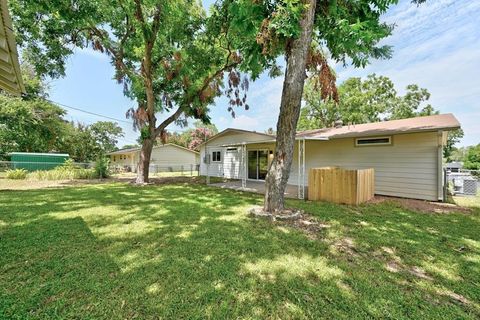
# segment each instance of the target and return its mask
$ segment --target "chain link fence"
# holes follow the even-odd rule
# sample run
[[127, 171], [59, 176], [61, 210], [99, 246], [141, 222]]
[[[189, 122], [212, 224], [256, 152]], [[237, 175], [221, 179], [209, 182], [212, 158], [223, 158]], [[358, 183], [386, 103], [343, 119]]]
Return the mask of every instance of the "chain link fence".
[[[187, 176], [198, 176], [199, 174], [200, 164], [172, 165], [163, 165], [151, 164], [149, 167], [149, 177], [164, 177]], [[128, 165], [111, 165], [110, 168], [113, 174], [122, 175], [132, 175], [136, 174], [137, 168], [136, 166]]]
[[[151, 164], [149, 168], [150, 177], [165, 177], [188, 176], [198, 176], [200, 164], [174, 165], [163, 165]], [[29, 171], [47, 170], [51, 170], [61, 165], [60, 163], [46, 162], [30, 162], [8, 161], [0, 161], [0, 177], [5, 176], [7, 170], [20, 169], [25, 169]], [[137, 167], [130, 165], [115, 165], [110, 164], [109, 169], [114, 176], [136, 176]], [[87, 163], [75, 162], [71, 164], [78, 168], [88, 169], [94, 167], [95, 163]]]
[[457, 169], [456, 171], [445, 170], [446, 183], [447, 189], [449, 194], [454, 195], [475, 196], [480, 193], [480, 170]]

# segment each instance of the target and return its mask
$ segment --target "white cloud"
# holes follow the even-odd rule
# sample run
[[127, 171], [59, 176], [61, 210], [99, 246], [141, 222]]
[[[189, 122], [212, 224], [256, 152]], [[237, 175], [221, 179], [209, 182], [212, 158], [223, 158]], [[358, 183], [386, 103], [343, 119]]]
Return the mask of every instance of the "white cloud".
[[480, 67], [480, 24], [477, 17], [480, 12], [480, 1], [473, 1], [469, 2], [448, 0], [441, 0], [427, 3], [417, 8], [408, 1], [403, 1], [386, 16], [385, 20], [390, 23], [397, 23], [392, 36], [382, 42], [393, 46], [395, 51], [391, 60], [375, 61], [364, 69], [355, 69], [351, 67], [346, 69], [336, 66], [340, 82], [352, 76], [365, 76], [371, 73], [376, 73], [390, 77], [395, 84], [399, 92], [403, 93], [406, 85], [415, 83], [428, 89], [431, 94], [430, 103], [442, 112], [451, 112], [455, 114], [461, 123], [465, 133], [465, 137], [462, 142], [463, 145], [475, 144], [480, 142], [480, 100], [480, 78], [478, 74]]
[[241, 115], [232, 119], [231, 124], [233, 128], [238, 128], [247, 130], [251, 130], [262, 131], [260, 130], [259, 129], [260, 125], [260, 121], [261, 120], [256, 117], [252, 117], [244, 115]]

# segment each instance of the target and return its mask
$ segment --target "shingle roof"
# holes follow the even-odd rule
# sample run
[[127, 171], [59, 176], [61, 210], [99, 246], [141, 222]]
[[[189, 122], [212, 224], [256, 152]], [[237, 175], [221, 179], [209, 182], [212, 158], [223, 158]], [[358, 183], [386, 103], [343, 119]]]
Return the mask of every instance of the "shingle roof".
[[[140, 151], [141, 147], [137, 147], [133, 148], [121, 149], [119, 150], [107, 153], [107, 155], [113, 155], [122, 154]], [[167, 146], [171, 146], [176, 147], [183, 150], [191, 152], [196, 154], [200, 154], [197, 151], [191, 150], [182, 146], [177, 145], [172, 143], [167, 143], [165, 144], [159, 145], [152, 147], [155, 148], [159, 148]]]
[[324, 138], [328, 139], [352, 137], [371, 136], [375, 135], [390, 134], [406, 133], [443, 130], [452, 130], [460, 128], [460, 124], [453, 114], [443, 114], [404, 119], [354, 125], [344, 125], [339, 128], [325, 128], [312, 130], [301, 131], [297, 133], [297, 138], [310, 138], [315, 139]]

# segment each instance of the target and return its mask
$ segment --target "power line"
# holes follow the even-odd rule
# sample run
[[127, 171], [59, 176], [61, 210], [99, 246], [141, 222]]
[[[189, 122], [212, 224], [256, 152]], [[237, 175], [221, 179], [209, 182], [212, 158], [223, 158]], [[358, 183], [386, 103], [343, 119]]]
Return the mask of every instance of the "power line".
[[72, 109], [81, 112], [99, 117], [105, 118], [111, 120], [118, 121], [116, 122], [121, 122], [133, 125], [133, 122], [125, 120], [119, 119], [104, 115], [88, 111], [78, 108], [66, 105], [49, 99], [44, 99], [54, 104], [58, 105], [62, 107]]
[[[133, 125], [133, 122], [112, 117], [92, 112], [75, 107], [74, 107], [61, 103], [48, 99], [44, 98], [45, 100], [57, 105], [61, 107], [70, 109], [85, 113], [91, 115], [99, 117], [104, 118], [118, 122], [120, 122], [128, 124]], [[185, 132], [185, 130], [181, 130], [167, 129], [168, 132], [172, 132], [181, 133]]]

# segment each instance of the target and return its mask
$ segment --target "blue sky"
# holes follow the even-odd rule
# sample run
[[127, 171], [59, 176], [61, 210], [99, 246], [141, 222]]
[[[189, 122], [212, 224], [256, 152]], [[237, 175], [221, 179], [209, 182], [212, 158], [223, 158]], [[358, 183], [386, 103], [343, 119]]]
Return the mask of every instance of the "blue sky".
[[[350, 66], [344, 67], [337, 64], [338, 83], [352, 76], [363, 77], [371, 73], [388, 76], [393, 80], [399, 93], [403, 93], [405, 86], [413, 82], [429, 90], [431, 94], [430, 103], [443, 113], [453, 112], [460, 121], [465, 132], [461, 145], [468, 145], [480, 143], [480, 19], [480, 1], [435, 0], [418, 7], [407, 1], [402, 1], [396, 6], [391, 8], [382, 19], [396, 25], [392, 35], [382, 42], [394, 47], [393, 59], [372, 62], [365, 69], [356, 69]], [[80, 50], [68, 60], [66, 77], [51, 82], [51, 99], [64, 104], [127, 121], [125, 117], [126, 110], [136, 104], [123, 96], [122, 87], [112, 79], [114, 72], [107, 57], [91, 50]], [[238, 109], [236, 118], [232, 118], [227, 110], [227, 101], [223, 98], [217, 99], [215, 105], [210, 107], [213, 121], [220, 130], [230, 127], [261, 131], [276, 126], [281, 95], [283, 77], [271, 79], [264, 75], [251, 84], [248, 95], [249, 111]], [[119, 146], [134, 143], [138, 135], [127, 122], [119, 122], [126, 134], [119, 142]], [[68, 109], [68, 119], [88, 123], [105, 119]], [[159, 120], [169, 115], [158, 115]], [[170, 127], [175, 130], [185, 130], [177, 127]]]

